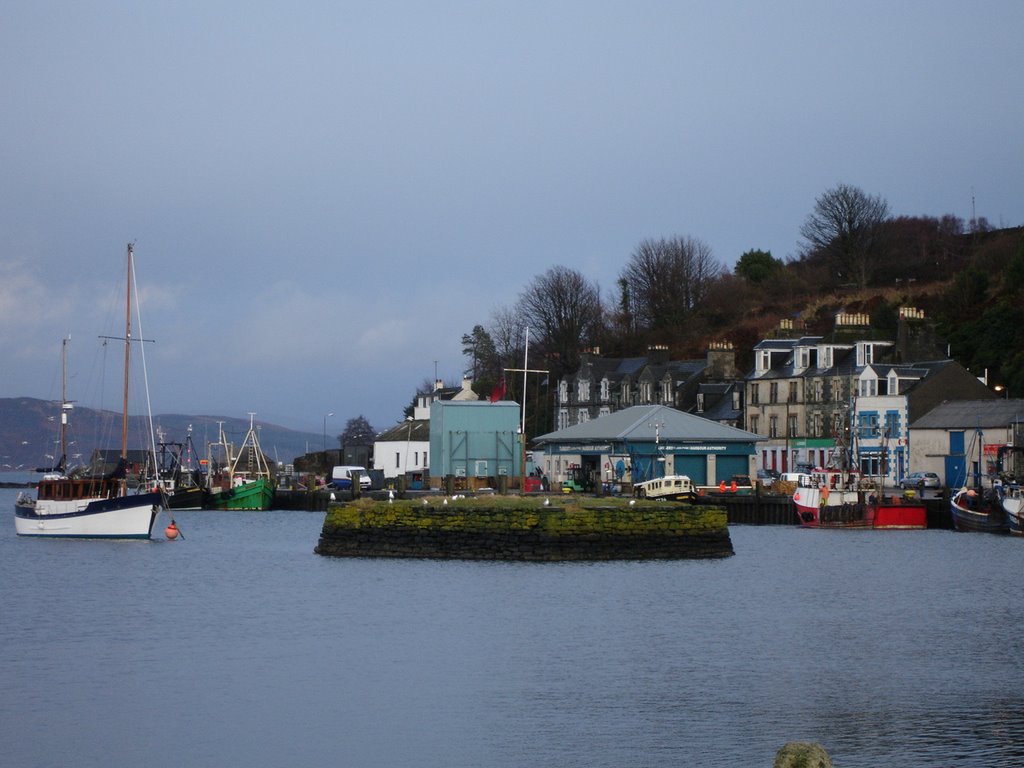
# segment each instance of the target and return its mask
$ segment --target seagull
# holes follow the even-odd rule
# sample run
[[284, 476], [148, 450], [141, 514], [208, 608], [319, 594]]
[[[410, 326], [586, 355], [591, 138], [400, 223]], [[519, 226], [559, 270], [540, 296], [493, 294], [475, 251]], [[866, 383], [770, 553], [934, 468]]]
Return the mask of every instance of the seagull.
[[629, 505], [632, 506], [636, 504], [636, 503], [635, 499], [632, 499], [629, 501]]
[[394, 496], [394, 492], [393, 490], [389, 490], [388, 499], [389, 503], [393, 503]]
[[335, 493], [332, 491], [330, 494], [330, 499], [331, 501], [335, 501], [336, 500]]
[[446, 497], [443, 501], [443, 505], [448, 505], [448, 500]]
[[544, 502], [544, 506], [548, 506], [550, 505], [550, 501], [549, 498], [545, 498]]

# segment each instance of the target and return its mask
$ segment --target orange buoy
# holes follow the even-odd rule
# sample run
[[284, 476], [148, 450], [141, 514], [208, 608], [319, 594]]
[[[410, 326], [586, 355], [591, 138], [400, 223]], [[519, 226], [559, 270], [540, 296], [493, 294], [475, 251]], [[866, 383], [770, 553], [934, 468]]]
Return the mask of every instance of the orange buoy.
[[175, 522], [172, 521], [165, 530], [165, 534], [168, 539], [173, 540], [177, 538], [179, 534], [179, 532], [176, 526]]

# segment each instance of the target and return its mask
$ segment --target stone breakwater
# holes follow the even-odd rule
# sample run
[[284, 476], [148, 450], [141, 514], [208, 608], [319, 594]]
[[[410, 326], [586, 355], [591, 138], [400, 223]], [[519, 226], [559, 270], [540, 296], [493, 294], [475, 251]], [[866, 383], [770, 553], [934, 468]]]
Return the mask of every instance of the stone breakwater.
[[361, 500], [329, 507], [315, 553], [328, 556], [531, 561], [570, 561], [722, 558], [734, 554], [728, 530], [726, 512], [722, 508], [651, 502], [628, 503], [603, 499], [544, 502], [533, 498], [486, 497], [424, 503], [406, 500], [384, 501]]

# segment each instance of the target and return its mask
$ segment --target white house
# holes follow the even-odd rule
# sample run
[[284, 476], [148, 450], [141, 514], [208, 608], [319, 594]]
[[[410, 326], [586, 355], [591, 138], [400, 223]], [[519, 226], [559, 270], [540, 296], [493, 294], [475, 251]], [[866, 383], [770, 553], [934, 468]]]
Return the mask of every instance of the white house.
[[374, 442], [373, 469], [382, 471], [385, 481], [393, 481], [399, 477], [406, 477], [410, 488], [426, 487], [430, 464], [430, 405], [437, 400], [452, 400], [467, 401], [478, 400], [479, 396], [472, 390], [472, 381], [464, 377], [461, 386], [445, 388], [440, 380], [435, 381], [434, 389], [429, 392], [417, 394], [412, 416], [379, 434]]

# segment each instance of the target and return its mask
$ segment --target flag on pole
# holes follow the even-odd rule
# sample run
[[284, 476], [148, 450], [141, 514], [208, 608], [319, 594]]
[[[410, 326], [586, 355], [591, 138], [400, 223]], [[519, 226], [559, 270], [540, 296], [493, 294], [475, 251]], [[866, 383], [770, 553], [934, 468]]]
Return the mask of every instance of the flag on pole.
[[503, 399], [506, 393], [506, 384], [504, 376], [494, 385], [489, 399], [492, 404]]

